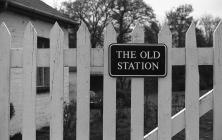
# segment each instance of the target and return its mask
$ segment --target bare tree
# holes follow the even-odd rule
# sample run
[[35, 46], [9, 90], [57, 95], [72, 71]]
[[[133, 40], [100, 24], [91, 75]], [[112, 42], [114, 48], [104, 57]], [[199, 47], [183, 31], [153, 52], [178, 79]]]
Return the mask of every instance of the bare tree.
[[102, 36], [103, 30], [109, 21], [111, 13], [111, 10], [113, 6], [113, 0], [77, 0], [74, 2], [63, 2], [62, 5], [62, 11], [67, 14], [71, 17], [76, 18], [78, 18], [85, 23], [88, 28], [91, 35], [91, 44], [93, 48], [97, 47], [98, 46], [102, 46], [103, 40], [103, 34]]

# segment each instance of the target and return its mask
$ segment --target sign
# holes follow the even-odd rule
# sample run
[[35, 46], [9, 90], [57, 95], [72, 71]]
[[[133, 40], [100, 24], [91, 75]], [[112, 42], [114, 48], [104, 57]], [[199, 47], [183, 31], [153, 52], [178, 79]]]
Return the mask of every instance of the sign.
[[109, 72], [110, 76], [115, 77], [121, 76], [142, 77], [150, 76], [157, 77], [162, 77], [166, 76], [166, 58], [167, 52], [166, 54], [167, 49], [166, 45], [162, 44], [111, 44], [109, 47]]

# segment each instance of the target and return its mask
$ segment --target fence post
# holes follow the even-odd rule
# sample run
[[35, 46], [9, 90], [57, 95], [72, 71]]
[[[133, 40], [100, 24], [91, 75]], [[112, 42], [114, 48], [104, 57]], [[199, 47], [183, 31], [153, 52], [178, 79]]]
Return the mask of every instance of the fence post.
[[10, 87], [10, 56], [11, 40], [11, 36], [9, 31], [5, 24], [6, 23], [2, 23], [0, 27], [0, 45], [1, 43], [0, 52], [0, 64], [1, 68], [0, 77], [0, 126], [1, 124], [0, 131], [0, 139], [3, 140], [9, 140], [9, 119], [10, 115], [9, 110], [9, 105]]
[[170, 30], [167, 24], [165, 24], [158, 35], [158, 42], [166, 44], [168, 48], [167, 51], [167, 57], [166, 59], [168, 60], [167, 65], [167, 73], [166, 77], [158, 79], [158, 140], [171, 140], [171, 121], [172, 95], [172, 62], [171, 58], [172, 44], [172, 35]]
[[62, 140], [63, 138], [63, 94], [64, 90], [63, 89], [64, 83], [64, 79], [63, 52], [63, 43], [64, 35], [62, 30], [59, 26], [57, 22], [53, 27], [50, 32], [50, 82], [51, 106], [51, 111], [50, 130], [50, 139], [53, 140]]
[[90, 34], [86, 25], [82, 22], [77, 34], [77, 82], [77, 115], [76, 134], [76, 139], [79, 140], [89, 140], [89, 131], [90, 121], [89, 123], [90, 117], [90, 69], [90, 46], [91, 48], [90, 41]]
[[[144, 136], [144, 78], [132, 78], [131, 81], [131, 140], [143, 140]], [[137, 25], [132, 34], [132, 43], [144, 43], [144, 32], [143, 27], [141, 27], [138, 25]]]
[[116, 33], [111, 23], [106, 28], [105, 32], [104, 43], [104, 62], [103, 89], [103, 140], [115, 140], [116, 138], [116, 78], [110, 77], [108, 71], [108, 48], [111, 43], [116, 43]]
[[35, 110], [36, 84], [36, 66], [37, 46], [37, 33], [33, 26], [31, 22], [29, 22], [26, 27], [24, 34], [23, 47], [23, 73], [24, 71], [23, 80], [24, 95], [23, 98], [23, 112], [22, 139], [25, 140], [35, 140], [36, 138], [36, 123], [35, 114], [36, 108]]
[[186, 69], [185, 76], [185, 109], [186, 107], [185, 116], [185, 126], [186, 140], [198, 140], [199, 138], [199, 80], [198, 61], [198, 54], [196, 41], [195, 24], [196, 23], [192, 22], [186, 34], [185, 49], [186, 52], [185, 57], [185, 63], [186, 61], [185, 68]]
[[214, 82], [214, 92], [213, 90], [214, 95], [214, 99], [213, 104], [214, 102], [213, 113], [214, 111], [213, 120], [213, 139], [216, 140], [221, 140], [222, 138], [222, 132], [221, 134], [222, 126], [222, 120], [221, 122], [222, 114], [222, 108], [221, 110], [222, 104], [222, 66], [222, 23], [221, 21], [214, 32], [213, 40], [214, 52], [214, 78], [213, 76]]

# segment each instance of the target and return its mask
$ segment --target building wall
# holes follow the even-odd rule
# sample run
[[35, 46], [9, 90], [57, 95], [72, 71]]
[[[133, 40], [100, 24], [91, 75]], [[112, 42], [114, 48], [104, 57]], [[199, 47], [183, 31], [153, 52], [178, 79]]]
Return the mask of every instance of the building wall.
[[[49, 38], [49, 34], [51, 29], [53, 25], [46, 22], [41, 21], [37, 19], [32, 19], [15, 13], [9, 12], [2, 12], [4, 13], [0, 13], [0, 23], [5, 22], [11, 33], [12, 39], [12, 48], [23, 48], [23, 37], [25, 28], [28, 22], [31, 21], [35, 28], [39, 36], [47, 38]], [[23, 72], [22, 68], [12, 68], [11, 71], [11, 80], [10, 78], [11, 84], [11, 91], [10, 100], [13, 104], [15, 109], [15, 115], [10, 122], [10, 129], [11, 135], [12, 135], [21, 131], [22, 120], [23, 100], [23, 83], [22, 85]], [[49, 125], [49, 109], [50, 99], [49, 94], [50, 93], [46, 94], [37, 95], [36, 104], [36, 120], [37, 128], [41, 128], [43, 126]], [[64, 96], [65, 94], [64, 100], [68, 102], [69, 100], [69, 77], [68, 68], [64, 68], [64, 86], [65, 84], [64, 92]], [[65, 48], [68, 48], [68, 33], [67, 29], [63, 28], [62, 28], [64, 32], [64, 40]]]

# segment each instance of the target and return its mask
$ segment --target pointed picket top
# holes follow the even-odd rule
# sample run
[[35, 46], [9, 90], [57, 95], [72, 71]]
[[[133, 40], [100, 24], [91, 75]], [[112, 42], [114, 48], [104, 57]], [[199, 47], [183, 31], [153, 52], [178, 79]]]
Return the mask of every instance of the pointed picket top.
[[111, 22], [110, 22], [106, 28], [104, 32], [104, 44], [106, 44], [105, 47], [108, 47], [109, 44], [116, 42], [116, 32]]
[[5, 35], [9, 36], [10, 39], [11, 35], [9, 30], [4, 22], [3, 22], [0, 27], [0, 34], [4, 35], [7, 36]]
[[168, 48], [171, 48], [172, 46], [172, 34], [169, 27], [167, 23], [165, 23], [158, 34], [158, 41], [159, 43], [163, 43], [167, 45]]
[[0, 39], [1, 37], [0, 42], [1, 46], [0, 57], [5, 55], [10, 51], [11, 43], [11, 34], [5, 23], [3, 22], [0, 26]]
[[222, 44], [222, 39], [221, 41], [222, 35], [222, 19], [217, 26], [213, 34], [213, 43], [214, 49], [216, 47], [220, 47], [220, 44]]
[[90, 33], [86, 24], [82, 21], [80, 26], [78, 30], [78, 32], [83, 32], [83, 30], [86, 34], [90, 34]]
[[216, 44], [215, 43], [217, 43], [216, 40], [218, 41], [222, 39], [218, 39], [221, 38], [222, 32], [222, 19], [217, 26], [213, 34], [214, 41], [214, 47]]
[[[31, 43], [32, 43], [36, 42], [32, 40], [37, 38], [33, 38], [33, 37], [37, 37], [37, 32], [34, 27], [32, 23], [30, 22], [29, 22], [26, 27], [25, 29], [24, 36], [24, 43], [27, 43], [27, 41]], [[30, 45], [24, 45], [24, 47], [30, 48]]]
[[61, 28], [57, 22], [53, 25], [53, 26], [50, 32], [50, 37], [55, 36], [63, 36], [63, 32]]
[[196, 48], [197, 47], [196, 42], [196, 37], [195, 26], [196, 28], [194, 21], [193, 21], [190, 26], [186, 33], [186, 42], [185, 40], [186, 47], [192, 48]]
[[132, 33], [132, 42], [135, 43], [143, 43], [144, 41], [144, 31], [143, 27], [138, 24], [137, 24]]
[[164, 23], [164, 24], [160, 31], [158, 35], [166, 35], [166, 32], [168, 35], [171, 34], [170, 28], [169, 27], [167, 23], [168, 22]]
[[218, 31], [222, 30], [222, 19], [218, 24], [214, 32], [215, 35]]
[[34, 32], [32, 33], [37, 34], [37, 32], [34, 27], [32, 23], [30, 22], [29, 22], [26, 27], [25, 30], [25, 34], [29, 32]]
[[88, 28], [84, 22], [82, 21], [77, 33], [77, 37], [79, 40], [79, 42], [85, 41], [89, 41], [90, 36], [90, 32], [89, 32]]

